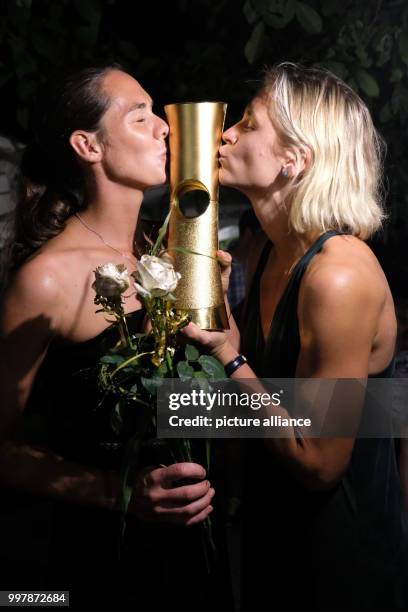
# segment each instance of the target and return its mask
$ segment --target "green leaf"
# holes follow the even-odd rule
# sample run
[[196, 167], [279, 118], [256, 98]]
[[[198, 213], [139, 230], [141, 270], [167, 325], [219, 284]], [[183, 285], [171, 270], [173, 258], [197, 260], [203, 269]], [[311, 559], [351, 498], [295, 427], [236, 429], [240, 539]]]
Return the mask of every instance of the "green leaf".
[[182, 381], [187, 381], [191, 379], [194, 375], [194, 369], [189, 365], [187, 361], [182, 361], [177, 364], [177, 371], [179, 376]]
[[166, 376], [169, 371], [170, 371], [166, 362], [164, 362], [156, 369], [155, 373], [155, 377], [159, 377], [162, 378]]
[[223, 367], [219, 361], [213, 357], [206, 355], [201, 355], [198, 361], [205, 373], [209, 375], [211, 378], [218, 379], [223, 379], [227, 378]]
[[101, 363], [110, 364], [114, 364], [116, 365], [121, 363], [126, 360], [125, 359], [122, 355], [104, 355], [100, 360]]
[[315, 64], [316, 67], [321, 68], [328, 70], [340, 78], [344, 80], [347, 76], [348, 72], [347, 68], [344, 63], [339, 62], [328, 59], [329, 60], [324, 60]]
[[189, 362], [196, 361], [199, 359], [200, 354], [196, 347], [192, 345], [188, 344], [185, 347], [185, 352], [186, 358]]
[[141, 382], [144, 387], [151, 395], [155, 395], [156, 394], [158, 389], [163, 383], [163, 379], [159, 377], [155, 377], [151, 378], [141, 377]]
[[253, 29], [250, 37], [245, 46], [244, 52], [247, 60], [249, 64], [253, 64], [259, 55], [262, 49], [264, 38], [264, 34], [265, 28], [264, 23], [260, 21], [255, 25]]
[[258, 16], [256, 12], [254, 10], [252, 5], [251, 0], [246, 0], [242, 9], [245, 17], [246, 17], [248, 23], [251, 25], [256, 21]]
[[165, 219], [163, 223], [163, 224], [159, 230], [157, 238], [155, 243], [152, 249], [150, 254], [152, 255], [156, 255], [161, 245], [166, 234], [171, 214], [171, 208]]
[[251, 0], [251, 2], [250, 3], [253, 9], [257, 14], [261, 16], [266, 12], [268, 11], [269, 7], [269, 0]]
[[407, 65], [408, 65], [408, 34], [404, 32], [400, 35], [398, 42], [398, 45], [400, 56], [403, 62]]
[[404, 74], [401, 68], [397, 67], [395, 68], [394, 68], [391, 74], [389, 81], [391, 83], [395, 83], [399, 82], [403, 78]]
[[295, 16], [295, 0], [275, 0], [269, 4], [268, 11], [263, 14], [263, 19], [266, 24], [278, 29], [284, 28]]
[[110, 419], [110, 423], [112, 428], [117, 435], [120, 435], [123, 425], [123, 413], [124, 405], [122, 401], [118, 401], [115, 405], [112, 411]]
[[121, 371], [122, 374], [127, 374], [134, 373], [134, 367], [131, 365], [124, 367]]
[[360, 64], [363, 68], [369, 68], [372, 64], [372, 59], [368, 56], [367, 51], [362, 45], [357, 45], [356, 48], [355, 52]]
[[206, 373], [202, 371], [197, 371], [195, 372], [194, 373], [194, 378], [192, 383], [192, 387], [198, 386], [199, 388], [208, 393], [211, 389], [209, 382], [209, 380]]
[[355, 71], [355, 77], [359, 87], [367, 96], [372, 97], [379, 97], [379, 87], [377, 82], [372, 75], [371, 75], [365, 70], [361, 68]]
[[295, 9], [296, 16], [299, 23], [303, 29], [311, 34], [316, 34], [321, 32], [323, 23], [321, 18], [315, 9], [308, 5], [302, 2], [297, 2]]
[[198, 252], [185, 247], [172, 246], [171, 249], [166, 249], [165, 252], [170, 252], [174, 251], [176, 252], [180, 252], [184, 254], [189, 254], [196, 255], [209, 258], [213, 260], [218, 261], [218, 258], [207, 254]]

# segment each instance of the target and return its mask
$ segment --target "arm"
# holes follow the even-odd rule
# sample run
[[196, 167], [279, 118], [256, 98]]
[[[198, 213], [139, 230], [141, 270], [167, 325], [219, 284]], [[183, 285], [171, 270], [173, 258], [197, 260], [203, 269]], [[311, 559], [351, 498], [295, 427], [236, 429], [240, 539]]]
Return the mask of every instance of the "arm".
[[[22, 267], [6, 294], [2, 309], [0, 325], [0, 390], [2, 397], [0, 415], [0, 479], [4, 484], [56, 499], [114, 509], [119, 491], [119, 480], [117, 472], [92, 468], [67, 461], [49, 450], [28, 444], [21, 435], [20, 420], [37, 372], [46, 353], [49, 343], [62, 327], [64, 315], [63, 294], [52, 268], [48, 268], [38, 257]], [[205, 470], [197, 464], [184, 463], [164, 468], [153, 467], [137, 479], [130, 511], [146, 518], [170, 521], [189, 525], [203, 520], [213, 509], [209, 504], [214, 493], [205, 477]], [[195, 478], [201, 481], [196, 484], [172, 490], [170, 482], [181, 478]]]
[[217, 254], [221, 269], [221, 275], [224, 298], [230, 328], [227, 333], [232, 346], [238, 351], [240, 346], [240, 334], [234, 318], [232, 314], [228, 299], [228, 293], [229, 279], [231, 272], [232, 257], [230, 253], [218, 249]]
[[[320, 378], [367, 378], [370, 352], [382, 303], [378, 296], [378, 286], [371, 287], [358, 272], [345, 268], [332, 266], [323, 269], [308, 282], [299, 300], [299, 315], [301, 346], [297, 369], [297, 377]], [[269, 438], [265, 440], [270, 452], [280, 459], [305, 486], [312, 489], [330, 489], [341, 477], [348, 464], [354, 444], [353, 438], [319, 439], [296, 437], [294, 431], [290, 430], [285, 438]], [[211, 352], [225, 365], [236, 356], [237, 352], [224, 336], [199, 331], [190, 324], [184, 332], [204, 343]], [[252, 379], [251, 390], [256, 393], [264, 390], [249, 365], [242, 365], [232, 376], [233, 380]], [[268, 410], [268, 415], [275, 414], [284, 418], [289, 416], [282, 406]], [[361, 408], [361, 402], [353, 407], [353, 417], [357, 427]], [[314, 410], [321, 411], [322, 406], [313, 406]]]

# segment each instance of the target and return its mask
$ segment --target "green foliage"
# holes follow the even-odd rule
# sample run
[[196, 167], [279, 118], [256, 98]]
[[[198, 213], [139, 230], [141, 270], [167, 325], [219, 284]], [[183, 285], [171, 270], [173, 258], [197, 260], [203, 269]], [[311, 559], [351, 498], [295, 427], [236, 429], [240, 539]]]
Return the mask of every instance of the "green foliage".
[[223, 367], [218, 360], [208, 355], [202, 355], [198, 360], [201, 366], [203, 371], [211, 378], [216, 379], [223, 379], [227, 378]]
[[[108, 0], [56, 0], [50, 3], [43, 0], [4, 0], [0, 21], [0, 96], [9, 103], [8, 116], [4, 121], [7, 131], [12, 126], [22, 134], [27, 126], [29, 107], [39, 83], [66, 66], [118, 61], [127, 69], [135, 72], [159, 103], [190, 99], [224, 99], [229, 102], [229, 123], [236, 119], [248, 100], [247, 81], [256, 78], [261, 67], [285, 60], [327, 68], [351, 85], [365, 99], [388, 146], [389, 200], [393, 223], [402, 218], [407, 219], [408, 184], [406, 143], [408, 131], [408, 6], [405, 0], [375, 0], [371, 2], [327, 0], [197, 0], [193, 3], [180, 0], [165, 4], [144, 5]], [[158, 25], [156, 11], [160, 12], [162, 25]]]
[[188, 381], [189, 380], [193, 377], [194, 373], [194, 369], [185, 361], [182, 361], [177, 364], [177, 371], [180, 379], [184, 382]]
[[404, 219], [407, 228], [408, 216], [407, 212], [408, 154], [405, 144], [408, 134], [408, 6], [404, 0], [361, 2], [354, 0], [346, 0], [340, 3], [335, 0], [248, 0], [243, 7], [243, 13], [248, 22], [250, 31], [245, 48], [246, 60], [255, 68], [285, 60], [326, 68], [344, 80], [359, 93], [369, 106], [375, 122], [386, 142], [388, 150], [386, 171], [389, 187], [388, 205], [391, 215], [389, 228]]

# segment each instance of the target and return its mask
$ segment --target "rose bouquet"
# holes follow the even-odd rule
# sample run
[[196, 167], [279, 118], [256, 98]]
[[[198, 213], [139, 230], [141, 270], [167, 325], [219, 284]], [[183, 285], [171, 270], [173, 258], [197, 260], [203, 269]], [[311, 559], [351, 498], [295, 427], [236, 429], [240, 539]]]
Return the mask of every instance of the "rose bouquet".
[[[98, 384], [105, 397], [114, 398], [111, 416], [111, 425], [115, 432], [125, 440], [125, 449], [121, 471], [121, 490], [118, 502], [122, 513], [122, 535], [126, 525], [125, 519], [134, 483], [134, 475], [138, 470], [142, 449], [150, 446], [165, 445], [169, 462], [193, 461], [195, 451], [192, 441], [186, 439], [159, 441], [156, 437], [156, 393], [165, 378], [179, 378], [208, 390], [210, 378], [225, 378], [224, 369], [216, 359], [206, 354], [202, 354], [192, 345], [180, 343], [177, 337], [178, 331], [188, 324], [190, 319], [187, 313], [177, 310], [177, 301], [173, 294], [180, 277], [162, 245], [168, 221], [169, 215], [159, 233], [156, 243], [150, 242], [149, 252], [143, 255], [137, 263], [137, 271], [129, 275], [125, 266], [106, 263], [95, 270], [94, 290], [96, 294], [94, 303], [102, 307], [96, 312], [104, 312], [118, 331], [117, 343], [99, 360]], [[128, 319], [123, 307], [125, 301], [131, 295], [125, 295], [132, 287], [143, 301], [146, 312], [146, 330], [136, 333], [130, 333]], [[205, 539], [204, 548], [208, 560], [208, 553], [215, 550], [211, 532], [211, 523], [209, 517], [203, 522]], [[205, 467], [208, 473], [210, 466], [210, 440], [205, 440]]]

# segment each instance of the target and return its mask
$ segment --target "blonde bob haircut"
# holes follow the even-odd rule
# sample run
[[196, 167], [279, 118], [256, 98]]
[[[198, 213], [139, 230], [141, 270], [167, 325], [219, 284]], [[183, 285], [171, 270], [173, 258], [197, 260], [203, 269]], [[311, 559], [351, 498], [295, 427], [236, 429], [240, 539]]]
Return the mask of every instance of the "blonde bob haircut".
[[368, 109], [358, 95], [341, 80], [327, 70], [309, 69], [292, 63], [283, 63], [266, 71], [264, 81], [258, 96], [265, 99], [270, 119], [277, 132], [281, 145], [295, 153], [297, 167], [302, 156], [306, 156], [307, 162], [306, 169], [302, 172], [297, 171], [291, 179], [292, 189], [289, 196], [289, 229], [302, 234], [320, 233], [333, 229], [350, 233], [364, 240], [371, 236], [380, 226], [385, 216], [382, 207], [382, 162], [385, 146], [374, 126]]

